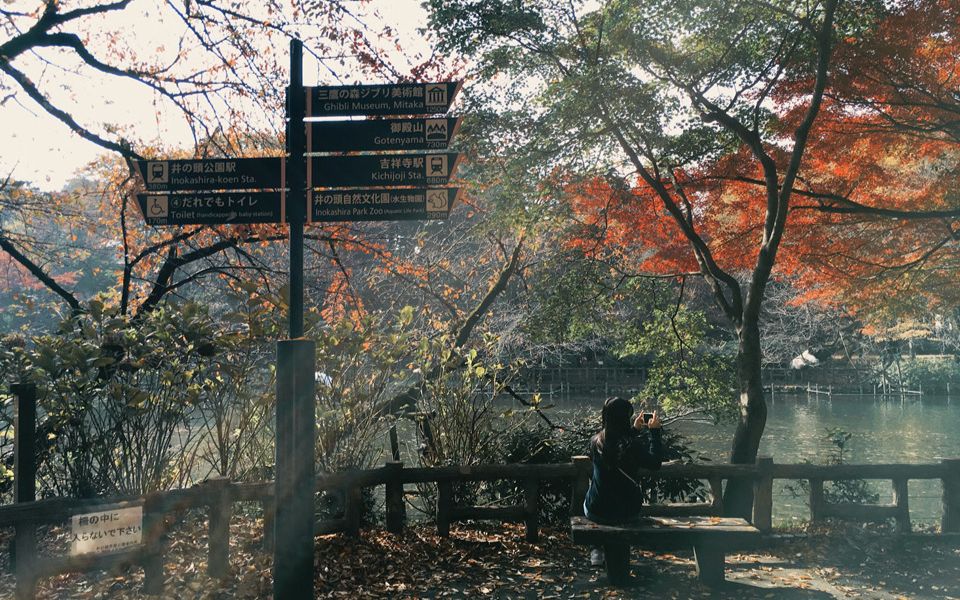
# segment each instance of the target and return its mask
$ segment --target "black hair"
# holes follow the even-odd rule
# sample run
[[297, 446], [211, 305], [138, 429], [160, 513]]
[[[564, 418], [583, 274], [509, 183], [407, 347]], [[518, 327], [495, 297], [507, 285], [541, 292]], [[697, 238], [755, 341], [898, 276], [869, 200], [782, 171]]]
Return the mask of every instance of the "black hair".
[[612, 454], [607, 455], [616, 462], [620, 462], [621, 454], [624, 447], [623, 442], [629, 437], [629, 433], [632, 426], [631, 419], [633, 412], [633, 408], [629, 401], [621, 397], [615, 396], [606, 399], [601, 412], [602, 429], [594, 438], [594, 442], [599, 453], [603, 454], [605, 449], [612, 449]]

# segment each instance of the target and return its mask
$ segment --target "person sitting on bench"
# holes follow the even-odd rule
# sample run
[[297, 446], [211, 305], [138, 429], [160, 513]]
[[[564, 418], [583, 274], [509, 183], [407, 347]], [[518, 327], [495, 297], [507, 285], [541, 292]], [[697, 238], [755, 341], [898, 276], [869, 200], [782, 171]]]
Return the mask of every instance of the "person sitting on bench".
[[[599, 524], [614, 525], [631, 521], [638, 516], [643, 500], [642, 490], [636, 479], [639, 468], [658, 470], [662, 463], [661, 423], [657, 413], [642, 413], [632, 420], [633, 408], [629, 401], [620, 397], [609, 397], [602, 407], [602, 430], [590, 439], [590, 454], [593, 464], [593, 471], [583, 507], [586, 518]], [[591, 563], [597, 566], [603, 563], [603, 551], [596, 547], [591, 553]], [[644, 429], [648, 430], [649, 435], [641, 435]]]

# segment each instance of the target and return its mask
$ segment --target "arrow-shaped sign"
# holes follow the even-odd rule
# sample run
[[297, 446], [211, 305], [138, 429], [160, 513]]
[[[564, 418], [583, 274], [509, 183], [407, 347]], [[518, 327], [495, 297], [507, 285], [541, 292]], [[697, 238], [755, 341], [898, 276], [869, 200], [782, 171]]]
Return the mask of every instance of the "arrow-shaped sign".
[[408, 115], [440, 114], [447, 112], [454, 98], [462, 86], [462, 82], [435, 82], [433, 83], [418, 83], [341, 86], [322, 86], [305, 88], [307, 117], [315, 116]]
[[282, 165], [284, 158], [236, 158], [230, 159], [175, 160], [136, 161], [137, 170], [148, 191], [197, 191], [263, 189], [278, 189], [284, 187]]
[[311, 187], [425, 186], [435, 186], [447, 184], [458, 166], [460, 153], [418, 153], [416, 154], [391, 154], [352, 156], [323, 156], [310, 159]]
[[204, 192], [184, 194], [138, 194], [138, 203], [148, 225], [233, 224], [278, 223], [284, 221], [282, 192]]
[[324, 121], [308, 123], [308, 152], [389, 151], [396, 150], [439, 150], [446, 149], [460, 125], [461, 118], [444, 118], [421, 119], [388, 119], [353, 121]]
[[456, 200], [460, 188], [422, 188], [418, 189], [332, 189], [314, 193], [311, 215], [314, 222], [346, 221], [375, 221], [400, 220], [443, 219], [447, 217]]

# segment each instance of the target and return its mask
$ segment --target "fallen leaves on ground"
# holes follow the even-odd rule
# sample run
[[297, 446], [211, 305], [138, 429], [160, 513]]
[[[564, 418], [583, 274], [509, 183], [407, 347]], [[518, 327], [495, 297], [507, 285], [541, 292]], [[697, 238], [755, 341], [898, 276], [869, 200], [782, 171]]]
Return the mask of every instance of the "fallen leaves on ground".
[[[948, 538], [937, 540], [898, 537], [887, 531], [840, 525], [830, 529], [811, 529], [806, 536], [760, 551], [739, 551], [727, 555], [728, 584], [714, 591], [697, 582], [691, 551], [661, 552], [637, 549], [632, 552], [633, 585], [626, 588], [610, 588], [602, 568], [589, 566], [589, 548], [573, 544], [567, 531], [544, 529], [537, 543], [526, 542], [522, 525], [475, 523], [451, 527], [450, 538], [440, 538], [431, 525], [415, 525], [396, 535], [377, 529], [365, 530], [355, 539], [342, 534], [317, 536], [315, 547], [315, 589], [317, 598], [586, 598], [728, 598], [740, 600], [766, 598], [819, 600], [825, 598], [931, 599], [960, 598], [960, 555]], [[235, 515], [231, 524], [231, 574], [221, 582], [206, 576], [206, 521], [202, 513], [186, 514], [170, 535], [165, 567], [166, 581], [164, 597], [178, 600], [266, 598], [271, 597], [272, 556], [261, 548], [262, 523], [257, 518]], [[133, 568], [108, 572], [63, 575], [42, 581], [38, 596], [40, 600], [153, 598], [142, 594], [142, 570]], [[14, 596], [7, 549], [10, 532], [0, 534], [0, 599]]]

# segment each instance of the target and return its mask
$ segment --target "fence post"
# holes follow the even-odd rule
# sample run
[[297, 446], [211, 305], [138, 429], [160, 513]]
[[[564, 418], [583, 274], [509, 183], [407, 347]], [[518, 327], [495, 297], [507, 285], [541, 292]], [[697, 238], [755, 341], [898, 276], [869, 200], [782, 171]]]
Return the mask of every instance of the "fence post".
[[946, 472], [942, 480], [943, 486], [942, 501], [943, 509], [941, 533], [954, 532], [960, 532], [960, 458], [944, 459], [940, 462], [944, 465]]
[[722, 477], [713, 477], [708, 480], [711, 491], [711, 511], [714, 516], [723, 516], [723, 510]]
[[405, 524], [406, 516], [404, 493], [404, 486], [401, 480], [401, 472], [403, 468], [403, 463], [399, 461], [387, 461], [385, 466], [388, 471], [385, 487], [386, 528], [392, 533], [402, 533]]
[[773, 484], [773, 457], [762, 456], [756, 458], [756, 468], [757, 472], [754, 484], [753, 525], [761, 531], [767, 534], [772, 528]]
[[539, 480], [531, 477], [524, 480], [525, 519], [526, 533], [526, 541], [533, 543], [537, 542], [539, 538]]
[[142, 534], [145, 547], [143, 560], [144, 578], [144, 593], [154, 595], [162, 594], [164, 585], [164, 546], [165, 542], [163, 500], [157, 492], [147, 496], [144, 502], [143, 509]]
[[809, 497], [811, 524], [822, 520], [823, 496], [823, 479], [814, 479], [809, 479], [810, 487], [810, 492]]
[[265, 551], [272, 552], [274, 547], [275, 539], [276, 498], [275, 490], [277, 486], [274, 484], [272, 492], [262, 500], [263, 522], [263, 529], [262, 546]]
[[345, 501], [345, 511], [344, 515], [345, 521], [345, 531], [346, 535], [354, 537], [359, 536], [363, 505], [362, 502], [362, 488], [354, 484], [350, 484], [343, 490]]
[[449, 480], [442, 480], [437, 482], [437, 501], [436, 516], [438, 535], [442, 537], [449, 537], [451, 511], [453, 503], [453, 497], [452, 482]]
[[591, 459], [587, 456], [573, 456], [572, 461], [574, 468], [574, 475], [572, 485], [570, 516], [583, 516], [583, 506], [589, 485], [591, 475], [592, 463]]
[[[11, 392], [15, 395], [14, 407], [14, 503], [36, 501], [36, 386], [32, 384], [10, 385]], [[17, 600], [34, 600], [36, 592], [36, 577], [35, 568], [37, 551], [36, 524], [30, 520], [16, 525], [11, 555], [16, 581], [15, 594]]]
[[908, 479], [904, 478], [896, 478], [892, 480], [893, 492], [893, 502], [897, 509], [896, 516], [896, 529], [898, 533], [909, 533], [911, 529], [909, 510], [908, 493]]
[[209, 490], [210, 503], [208, 507], [209, 512], [208, 525], [208, 575], [215, 578], [225, 578], [229, 573], [229, 539], [230, 535], [229, 526], [232, 513], [232, 504], [230, 494], [230, 479], [225, 477], [221, 477], [208, 480], [205, 485]]

